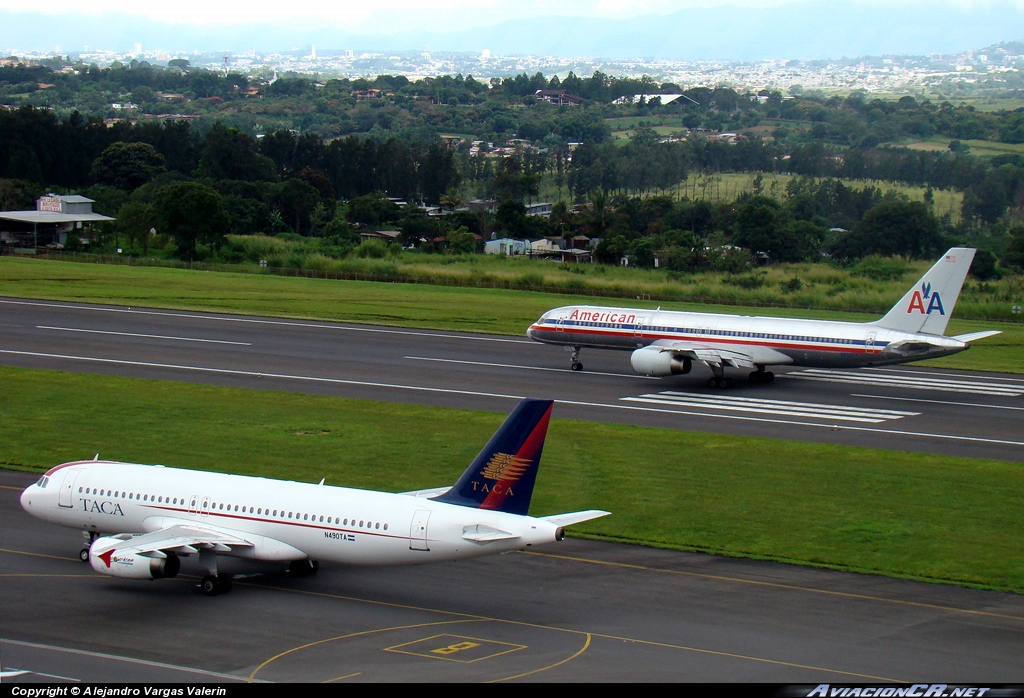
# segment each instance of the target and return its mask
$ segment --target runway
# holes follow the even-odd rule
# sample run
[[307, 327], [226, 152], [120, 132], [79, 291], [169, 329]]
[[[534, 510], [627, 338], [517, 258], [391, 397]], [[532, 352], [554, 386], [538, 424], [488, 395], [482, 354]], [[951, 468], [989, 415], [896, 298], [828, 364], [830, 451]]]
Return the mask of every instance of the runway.
[[0, 655], [4, 682], [283, 682], [674, 682], [861, 683], [926, 681], [1016, 683], [1024, 681], [1020, 650], [1024, 641], [1024, 598], [1015, 595], [778, 564], [571, 539], [530, 552], [417, 567], [352, 569], [324, 563], [315, 578], [292, 578], [277, 566], [226, 559], [222, 567], [238, 574], [232, 593], [211, 598], [198, 592], [195, 564], [188, 560], [176, 579], [147, 582], [105, 578], [77, 560], [81, 534], [29, 517], [17, 502], [22, 488], [37, 479], [35, 475], [0, 470], [0, 573], [5, 608], [0, 617]]
[[724, 391], [707, 387], [708, 368], [698, 367], [689, 375], [658, 379], [632, 374], [628, 352], [589, 350], [583, 353], [585, 372], [571, 372], [567, 352], [523, 338], [151, 309], [0, 299], [0, 364], [298, 392], [505, 412], [522, 396], [552, 398], [558, 402], [558, 417], [576, 419], [1017, 461], [1024, 461], [1024, 376], [902, 367], [834, 371], [819, 369], [776, 369], [777, 380], [771, 385], [754, 385], [738, 371], [735, 387]]

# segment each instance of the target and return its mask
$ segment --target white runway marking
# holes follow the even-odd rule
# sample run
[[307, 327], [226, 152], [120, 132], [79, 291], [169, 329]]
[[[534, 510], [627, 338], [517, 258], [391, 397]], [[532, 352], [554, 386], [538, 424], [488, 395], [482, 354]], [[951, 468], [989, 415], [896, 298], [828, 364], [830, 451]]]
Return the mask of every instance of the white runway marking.
[[911, 416], [916, 416], [921, 413], [880, 409], [880, 410], [847, 406], [739, 397], [721, 394], [709, 395], [692, 394], [670, 391], [665, 391], [660, 393], [621, 398], [624, 401], [672, 406], [691, 407], [712, 410], [755, 413], [784, 416], [805, 417], [834, 421], [847, 421], [869, 423], [879, 423]]
[[[558, 372], [579, 373], [568, 369], [560, 369], [554, 368], [484, 362], [425, 357], [405, 356], [404, 359], [457, 364], [487, 366], [502, 368], [509, 368], [525, 370]], [[586, 375], [597, 375], [617, 377], [633, 379], [660, 380], [656, 377], [642, 376], [631, 374], [613, 373], [588, 371]]]
[[485, 337], [436, 332], [365, 327], [337, 324], [251, 318], [163, 311], [71, 305], [52, 303], [5, 300], [0, 300], [1, 304], [10, 304], [49, 307], [76, 310], [146, 315], [215, 321], [270, 325], [288, 327], [299, 327], [358, 332], [431, 337], [505, 343], [513, 343], [539, 347], [544, 345], [527, 339], [512, 339], [501, 337]]
[[[228, 680], [241, 682], [248, 681], [246, 677], [160, 662], [104, 653], [69, 648], [51, 645], [0, 638], [0, 643], [30, 648], [116, 661], [145, 666], [167, 669]], [[68, 679], [74, 681], [78, 679]]]
[[40, 329], [59, 331], [89, 333], [98, 334], [160, 339], [182, 341], [212, 343], [247, 346], [252, 346], [252, 343], [220, 340], [155, 335], [147, 334], [120, 332], [95, 330], [75, 328], [44, 326], [36, 326]]
[[[5, 354], [77, 361], [146, 367], [242, 376], [263, 377], [290, 380], [327, 383], [448, 394], [455, 394], [515, 400], [522, 400], [527, 396], [452, 389], [361, 381], [320, 377], [280, 374], [272, 374], [250, 371], [133, 361], [105, 358], [75, 356], [0, 349], [0, 354]], [[652, 407], [556, 399], [557, 403], [594, 408], [602, 408], [699, 417], [706, 418], [835, 429], [833, 425], [828, 424], [730, 414], [718, 414]], [[1019, 441], [937, 433], [903, 431], [853, 425], [842, 426], [843, 431], [859, 431], [904, 436], [1018, 446], [1024, 446], [1024, 441]]]
[[996, 377], [980, 375], [959, 373], [930, 371], [906, 368], [867, 367], [858, 370], [893, 373], [899, 373], [905, 375], [923, 375], [938, 376], [946, 378], [962, 378], [974, 380], [984, 380], [991, 381], [998, 380], [1013, 383], [1024, 383], [1024, 378], [1013, 378], [1005, 376]]
[[974, 407], [1001, 410], [1024, 411], [1024, 407], [1020, 407], [977, 403], [958, 402], [952, 401], [933, 400], [917, 398], [898, 397], [863, 394], [850, 394], [854, 397], [859, 397], [873, 399], [891, 400], [945, 405]]
[[967, 393], [997, 396], [1014, 397], [1024, 394], [1024, 385], [1017, 385], [1010, 383], [980, 382], [973, 379], [969, 380], [926, 378], [909, 372], [899, 376], [890, 376], [871, 373], [818, 369], [809, 369], [800, 371], [779, 374], [780, 377], [826, 382], [848, 383], [858, 385], [887, 386], [912, 389]]

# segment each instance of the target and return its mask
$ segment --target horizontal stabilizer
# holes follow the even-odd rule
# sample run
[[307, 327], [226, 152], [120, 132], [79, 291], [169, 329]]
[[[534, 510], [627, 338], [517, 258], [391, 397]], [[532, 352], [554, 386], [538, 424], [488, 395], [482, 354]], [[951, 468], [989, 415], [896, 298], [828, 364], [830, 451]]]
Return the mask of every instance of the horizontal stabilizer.
[[977, 340], [1000, 334], [1003, 331], [993, 330], [989, 330], [987, 331], [982, 331], [960, 335], [954, 337], [952, 338], [965, 343], [970, 343]]
[[580, 523], [609, 515], [611, 512], [600, 510], [586, 510], [582, 511], [541, 517], [538, 517], [559, 526], [566, 526]]
[[511, 533], [480, 524], [469, 526], [465, 526], [463, 533], [463, 539], [474, 542], [483, 543], [515, 539], [520, 536]]
[[452, 486], [443, 486], [445, 487], [440, 487], [409, 491], [399, 493], [407, 496], [423, 498], [430, 498], [442, 495], [450, 490]]

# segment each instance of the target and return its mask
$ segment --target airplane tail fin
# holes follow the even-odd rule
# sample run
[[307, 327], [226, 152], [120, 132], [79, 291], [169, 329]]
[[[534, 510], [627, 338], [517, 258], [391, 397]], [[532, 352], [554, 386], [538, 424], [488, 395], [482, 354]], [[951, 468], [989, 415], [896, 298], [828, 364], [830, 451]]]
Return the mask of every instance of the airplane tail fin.
[[950, 248], [882, 319], [873, 324], [888, 329], [912, 333], [944, 334], [948, 321], [974, 257], [975, 248]]
[[431, 498], [437, 501], [469, 507], [500, 511], [520, 515], [527, 515], [553, 405], [551, 400], [525, 399], [517, 406], [452, 488], [443, 494]]

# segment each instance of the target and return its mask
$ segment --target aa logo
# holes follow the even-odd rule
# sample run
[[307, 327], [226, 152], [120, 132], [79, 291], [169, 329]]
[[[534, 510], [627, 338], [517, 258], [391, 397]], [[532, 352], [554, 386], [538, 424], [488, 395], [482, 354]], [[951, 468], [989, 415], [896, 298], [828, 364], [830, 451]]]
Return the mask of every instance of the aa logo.
[[939, 315], [945, 315], [939, 292], [932, 293], [930, 283], [922, 283], [921, 289], [913, 292], [907, 312], [912, 313], [916, 310], [921, 313], [930, 315], [934, 311], [938, 311]]

